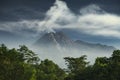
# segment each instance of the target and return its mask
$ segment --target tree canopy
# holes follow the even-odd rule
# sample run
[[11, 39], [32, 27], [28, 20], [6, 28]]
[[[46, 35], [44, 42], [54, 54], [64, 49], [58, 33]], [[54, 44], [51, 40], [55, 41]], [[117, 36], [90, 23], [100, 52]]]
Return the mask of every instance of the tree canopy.
[[48, 59], [42, 60], [38, 57], [38, 55], [34, 53], [34, 52], [30, 50], [24, 45], [19, 47], [19, 49], [15, 49], [15, 48], [10, 49], [6, 46], [3, 44], [1, 44], [0, 47], [0, 80], [120, 80], [120, 50], [115, 50], [111, 56], [112, 57], [98, 57], [95, 59], [95, 63], [92, 65], [91, 66], [87, 60], [87, 56], [85, 55], [81, 56], [77, 58], [71, 57], [66, 57], [64, 58], [66, 63], [67, 69], [63, 69], [58, 66], [58, 65], [54, 63], [54, 61]]

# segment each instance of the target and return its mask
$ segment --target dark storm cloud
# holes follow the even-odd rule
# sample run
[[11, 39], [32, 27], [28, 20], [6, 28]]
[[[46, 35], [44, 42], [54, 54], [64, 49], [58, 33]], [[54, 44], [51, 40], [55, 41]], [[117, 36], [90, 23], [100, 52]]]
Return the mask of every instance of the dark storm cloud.
[[0, 3], [0, 21], [15, 21], [22, 20], [37, 19], [42, 19], [44, 17], [44, 13], [48, 10], [50, 6], [52, 6], [54, 2], [54, 0], [1, 0]]
[[[49, 10], [50, 6], [52, 6], [55, 1], [56, 0], [1, 0], [0, 3], [0, 21], [13, 21], [24, 20], [39, 19], [43, 19], [44, 17], [45, 12], [48, 10]], [[90, 4], [96, 4], [103, 8], [104, 10], [109, 12], [112, 13], [120, 14], [120, 8], [119, 3], [120, 5], [120, 0], [62, 0], [66, 2], [67, 2], [68, 7], [74, 12], [79, 12], [79, 9]]]
[[23, 7], [18, 7], [20, 8], [11, 8], [5, 9], [0, 11], [0, 21], [15, 21], [27, 19], [27, 20], [30, 19], [42, 19], [44, 17], [44, 13], [40, 11], [37, 11], [34, 9], [29, 8], [25, 7], [21, 8]]
[[66, 1], [68, 5], [73, 11], [78, 12], [78, 8], [79, 9], [90, 4], [96, 4], [106, 11], [112, 13], [120, 14], [120, 0], [63, 0]]

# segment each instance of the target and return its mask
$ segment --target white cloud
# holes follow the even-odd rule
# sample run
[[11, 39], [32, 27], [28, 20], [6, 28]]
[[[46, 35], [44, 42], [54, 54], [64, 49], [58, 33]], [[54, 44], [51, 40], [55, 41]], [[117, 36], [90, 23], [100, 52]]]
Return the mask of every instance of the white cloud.
[[[74, 22], [75, 22], [77, 17], [76, 18], [75, 14], [72, 13], [67, 6], [65, 2], [57, 0], [56, 1], [54, 4], [55, 5], [51, 7], [50, 10], [48, 10], [46, 14], [46, 18], [38, 24], [40, 25], [38, 26], [43, 26], [48, 29], [48, 31], [55, 28], [65, 28], [66, 25], [70, 24]], [[63, 24], [65, 24], [65, 26], [62, 25]]]
[[105, 13], [105, 11], [103, 10], [98, 6], [94, 4], [90, 4], [92, 5], [89, 5], [85, 7], [83, 7], [80, 11], [80, 13], [84, 15], [85, 14], [98, 14]]
[[66, 28], [71, 29], [75, 29], [87, 34], [92, 35], [97, 35], [104, 36], [115, 37], [120, 38], [120, 16], [114, 14], [110, 14], [101, 9], [100, 7], [94, 4], [90, 5], [89, 5], [85, 7], [80, 10], [80, 14], [76, 14], [74, 13], [68, 8], [66, 3], [60, 0], [56, 0], [56, 1], [52, 7], [46, 12], [46, 18], [45, 16], [44, 20], [37, 20], [31, 21], [27, 20], [16, 22], [8, 22], [0, 23], [0, 30], [14, 31], [16, 32], [21, 31], [24, 29], [28, 29], [37, 31], [39, 32], [44, 31], [51, 32], [49, 31], [54, 31], [54, 29], [61, 29]]

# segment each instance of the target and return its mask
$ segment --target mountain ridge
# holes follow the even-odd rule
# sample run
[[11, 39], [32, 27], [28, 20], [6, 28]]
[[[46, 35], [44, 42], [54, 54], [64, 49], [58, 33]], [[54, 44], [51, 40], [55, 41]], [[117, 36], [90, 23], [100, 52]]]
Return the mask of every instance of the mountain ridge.
[[88, 49], [89, 50], [95, 50], [93, 49], [98, 50], [108, 51], [107, 50], [109, 51], [117, 49], [116, 48], [112, 46], [104, 45], [99, 43], [95, 44], [87, 42], [80, 40], [78, 40], [74, 41], [61, 31], [59, 32], [55, 32], [57, 33], [52, 32], [44, 34], [42, 37], [35, 42], [35, 46], [42, 46], [46, 47], [50, 46], [54, 46], [58, 45], [62, 47], [72, 48], [84, 50]]

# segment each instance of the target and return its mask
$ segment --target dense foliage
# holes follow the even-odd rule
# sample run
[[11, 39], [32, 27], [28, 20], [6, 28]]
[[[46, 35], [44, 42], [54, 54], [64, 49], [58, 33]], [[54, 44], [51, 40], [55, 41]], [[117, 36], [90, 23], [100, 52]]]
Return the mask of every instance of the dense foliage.
[[100, 57], [96, 58], [95, 62], [93, 65], [89, 65], [89, 62], [86, 61], [86, 55], [84, 55], [80, 57], [76, 58], [70, 57], [66, 57], [64, 58], [67, 66], [68, 68], [64, 70], [62, 69], [56, 64], [52, 61], [47, 59], [44, 60], [40, 60], [38, 56], [32, 51], [30, 50], [25, 46], [20, 46], [20, 48], [18, 49], [12, 48], [14, 49], [9, 49], [3, 44], [1, 45], [0, 46], [0, 80], [120, 80], [120, 50], [115, 50], [111, 56], [112, 57], [106, 58], [108, 57]]
[[37, 55], [26, 47], [27, 46], [20, 46], [20, 48], [18, 49], [8, 49], [5, 45], [1, 44], [3, 45], [0, 45], [0, 80], [64, 80], [65, 74], [65, 73], [58, 65], [51, 61], [47, 59], [42, 61], [41, 62], [38, 56], [37, 58]]

